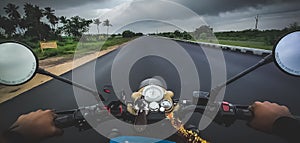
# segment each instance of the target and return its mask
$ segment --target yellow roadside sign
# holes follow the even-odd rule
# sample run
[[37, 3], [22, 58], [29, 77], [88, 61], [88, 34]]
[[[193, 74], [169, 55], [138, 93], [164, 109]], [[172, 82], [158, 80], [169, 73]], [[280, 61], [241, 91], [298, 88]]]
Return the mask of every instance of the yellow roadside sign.
[[57, 43], [55, 42], [40, 42], [40, 45], [42, 49], [53, 48], [57, 48]]
[[56, 50], [57, 46], [57, 42], [40, 42], [40, 46], [42, 51], [44, 50], [42, 49], [55, 48]]

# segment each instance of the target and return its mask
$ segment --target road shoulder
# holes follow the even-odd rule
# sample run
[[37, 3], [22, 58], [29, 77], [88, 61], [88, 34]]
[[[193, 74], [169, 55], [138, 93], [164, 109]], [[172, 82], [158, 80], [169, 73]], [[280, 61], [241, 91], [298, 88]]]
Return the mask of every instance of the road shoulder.
[[[90, 54], [84, 56], [79, 58], [73, 59], [73, 57], [63, 58], [62, 57], [50, 58], [45, 60], [39, 61], [40, 67], [52, 73], [57, 75], [61, 75], [84, 64], [96, 59], [110, 52], [115, 50], [120, 47], [128, 43], [125, 43], [121, 45], [117, 45], [110, 47], [106, 50], [101, 51]], [[25, 92], [42, 84], [52, 79], [50, 77], [38, 74], [36, 74], [34, 78], [25, 84], [18, 86], [1, 86], [0, 89], [0, 103], [2, 103], [12, 99]]]

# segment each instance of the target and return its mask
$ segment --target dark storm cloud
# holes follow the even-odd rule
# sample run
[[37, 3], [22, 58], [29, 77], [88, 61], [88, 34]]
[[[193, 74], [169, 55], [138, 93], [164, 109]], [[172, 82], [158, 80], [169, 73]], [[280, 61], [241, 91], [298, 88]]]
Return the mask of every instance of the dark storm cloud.
[[25, 3], [29, 3], [40, 6], [41, 7], [51, 7], [57, 10], [64, 9], [66, 9], [70, 7], [75, 7], [91, 3], [102, 2], [107, 1], [109, 0], [2, 0], [1, 4], [2, 6], [2, 7], [7, 5], [9, 3], [15, 4], [21, 6], [25, 4]]
[[[48, 7], [55, 9], [55, 14], [58, 16], [72, 17], [77, 15], [84, 18], [91, 19], [98, 18], [104, 15], [104, 17], [110, 19], [113, 23], [114, 27], [111, 28], [112, 31], [118, 24], [122, 25], [134, 18], [138, 18], [142, 19], [145, 17], [150, 17], [153, 19], [158, 19], [173, 20], [174, 23], [178, 23], [182, 25], [187, 25], [187, 30], [192, 30], [201, 25], [201, 23], [194, 22], [197, 16], [189, 15], [179, 12], [171, 5], [162, 5], [160, 1], [177, 3], [182, 5], [192, 10], [204, 19], [207, 24], [213, 27], [216, 31], [239, 30], [253, 28], [254, 24], [254, 18], [258, 13], [260, 17], [259, 29], [280, 29], [285, 27], [294, 22], [300, 22], [300, 0], [59, 0], [1, 0], [0, 11], [0, 15], [5, 15], [3, 7], [9, 3], [20, 5], [20, 12], [24, 13], [22, 5], [29, 3], [40, 6], [41, 8]], [[95, 34], [96, 29], [96, 25], [92, 25], [90, 32]], [[148, 23], [143, 26], [146, 30], [152, 24]], [[118, 14], [119, 18], [113, 18]], [[111, 16], [105, 17], [106, 13]], [[100, 31], [106, 29], [101, 27]], [[165, 29], [163, 28], [153, 28], [156, 29]]]
[[[290, 3], [292, 8], [293, 3], [298, 3], [299, 5], [299, 0], [175, 0], [175, 2], [177, 2], [191, 9], [197, 13], [201, 15], [217, 15], [221, 13], [233, 11], [242, 9], [253, 8], [258, 9], [262, 7], [270, 5], [285, 4]], [[293, 9], [293, 11], [295, 10], [299, 10], [300, 8], [298, 5], [298, 9]], [[291, 8], [287, 10], [291, 11]]]
[[[201, 15], [217, 15], [223, 12], [233, 11], [236, 10], [244, 8], [250, 8], [248, 7], [258, 8], [266, 5], [270, 5], [284, 3], [290, 3], [299, 2], [299, 0], [169, 0], [183, 5], [191, 9], [197, 13]], [[105, 8], [114, 6], [119, 3], [123, 1], [121, 0], [2, 0], [1, 4], [3, 8], [3, 6], [8, 5], [6, 4], [11, 3], [21, 6], [25, 4], [26, 3], [31, 3], [37, 5], [41, 7], [51, 7], [57, 10], [61, 10], [66, 9], [73, 7], [77, 7], [82, 6], [88, 4], [98, 4], [100, 8], [101, 7]]]
[[[189, 8], [194, 11], [200, 15], [208, 15], [212, 16], [215, 15], [219, 15], [220, 13], [229, 12], [242, 9], [253, 8], [258, 9], [265, 6], [271, 5], [291, 3], [292, 6], [295, 3], [299, 4], [299, 0], [166, 0], [168, 1], [172, 1], [183, 5]], [[29, 3], [37, 5], [41, 7], [51, 7], [56, 10], [63, 10], [76, 7], [80, 7], [86, 5], [97, 5], [97, 8], [110, 8], [129, 0], [2, 0], [0, 10], [0, 14], [4, 13], [3, 7], [9, 3], [13, 3], [22, 7], [25, 3]], [[290, 11], [300, 10], [300, 6], [298, 9], [293, 8], [287, 9]], [[138, 1], [134, 0], [132, 1]]]

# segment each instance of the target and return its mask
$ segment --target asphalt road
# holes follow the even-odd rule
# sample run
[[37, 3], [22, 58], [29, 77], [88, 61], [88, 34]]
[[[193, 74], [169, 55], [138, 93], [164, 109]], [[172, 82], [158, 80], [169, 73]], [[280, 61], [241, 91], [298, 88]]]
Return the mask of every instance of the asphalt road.
[[[234, 103], [248, 105], [257, 100], [262, 101], [266, 100], [283, 104], [288, 106], [293, 114], [300, 115], [300, 107], [299, 103], [300, 99], [299, 91], [300, 79], [285, 74], [278, 69], [275, 64], [271, 63], [253, 72], [241, 79], [233, 83], [226, 88], [225, 100]], [[0, 105], [0, 124], [2, 130], [8, 128], [17, 118], [21, 114], [40, 109], [51, 109], [62, 110], [76, 108], [77, 106], [72, 86], [66, 84], [56, 80], [52, 80], [23, 94], [11, 100]], [[178, 72], [172, 63], [167, 60], [153, 56], [148, 56], [137, 61], [132, 68], [129, 76], [131, 89], [136, 89], [140, 81], [144, 78], [158, 75], [163, 77], [168, 84], [168, 88], [174, 91], [177, 96], [180, 91], [180, 78]], [[212, 142], [218, 143], [231, 142], [244, 142], [242, 143], [262, 142], [283, 143], [284, 141], [277, 137], [256, 131], [248, 127], [244, 121], [238, 121], [230, 127], [223, 127], [212, 123], [208, 128], [202, 131], [202, 136]], [[201, 90], [208, 91], [210, 88], [210, 71], [203, 50], [196, 45], [178, 42], [187, 52], [192, 58], [198, 71], [201, 84]], [[225, 59], [227, 72], [227, 76], [230, 77], [238, 73], [259, 61], [263, 57], [248, 54], [244, 54], [230, 51], [223, 51]], [[69, 142], [77, 143], [86, 142], [93, 143], [100, 142], [104, 138], [95, 131], [91, 130], [80, 132], [75, 128], [68, 128], [62, 137], [58, 137], [50, 139], [44, 142], [54, 143]], [[111, 68], [113, 60], [120, 50], [120, 49], [97, 59], [95, 71], [96, 83], [96, 87], [101, 90], [104, 85], [111, 84]], [[88, 63], [74, 70], [75, 72], [82, 73], [83, 84], [90, 86], [93, 83], [89, 83], [90, 73], [87, 67], [92, 66], [92, 63]], [[137, 43], [152, 43], [153, 46], [164, 47], [159, 43], [164, 40], [151, 37], [143, 37], [134, 41]], [[196, 124], [200, 120], [200, 115], [195, 114], [191, 120], [191, 122]], [[68, 72], [62, 76], [72, 79], [72, 72]], [[87, 104], [91, 99], [87, 98], [86, 100]], [[107, 97], [113, 95], [104, 95]], [[108, 97], [113, 99], [115, 97]]]

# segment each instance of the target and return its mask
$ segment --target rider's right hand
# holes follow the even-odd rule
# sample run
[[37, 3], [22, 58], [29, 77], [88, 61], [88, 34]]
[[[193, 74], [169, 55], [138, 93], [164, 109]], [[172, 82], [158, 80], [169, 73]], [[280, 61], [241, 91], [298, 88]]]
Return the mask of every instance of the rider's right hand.
[[292, 117], [292, 116], [289, 110], [286, 106], [281, 106], [275, 103], [271, 103], [267, 101], [263, 102], [255, 102], [255, 103], [251, 105], [251, 109], [254, 115], [254, 117], [250, 123], [250, 126], [255, 129], [265, 132], [270, 133], [272, 132], [272, 128], [276, 120], [281, 117]]

